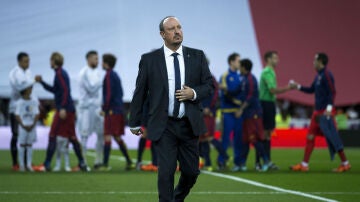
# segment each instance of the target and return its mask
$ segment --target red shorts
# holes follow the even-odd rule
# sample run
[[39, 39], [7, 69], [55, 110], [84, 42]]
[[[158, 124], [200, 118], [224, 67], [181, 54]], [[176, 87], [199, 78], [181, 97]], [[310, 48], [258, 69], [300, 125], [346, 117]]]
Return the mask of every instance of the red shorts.
[[204, 121], [207, 128], [207, 132], [205, 134], [200, 136], [199, 139], [201, 141], [207, 140], [208, 139], [214, 136], [215, 130], [215, 117], [211, 116], [204, 116]]
[[61, 119], [59, 115], [59, 111], [56, 111], [55, 115], [54, 116], [50, 131], [50, 137], [60, 136], [63, 137], [67, 138], [74, 137], [76, 138], [75, 127], [75, 113], [73, 112], [68, 112], [66, 113], [66, 117], [65, 119]]
[[125, 125], [123, 115], [121, 114], [112, 114], [110, 115], [105, 115], [104, 124], [104, 134], [106, 135], [119, 136], [124, 135], [124, 129]]
[[265, 139], [262, 118], [256, 117], [248, 119], [246, 119], [244, 120], [243, 125], [243, 141], [249, 143], [254, 143], [257, 141], [262, 141]]
[[[317, 120], [317, 116], [323, 115], [325, 110], [316, 110], [318, 111], [314, 111], [311, 117], [311, 120], [309, 128], [308, 134], [311, 134], [317, 136], [322, 136], [324, 135], [320, 128], [320, 126]], [[336, 112], [334, 109], [332, 112], [333, 117], [334, 115], [335, 117]], [[336, 127], [336, 122], [335, 125]]]

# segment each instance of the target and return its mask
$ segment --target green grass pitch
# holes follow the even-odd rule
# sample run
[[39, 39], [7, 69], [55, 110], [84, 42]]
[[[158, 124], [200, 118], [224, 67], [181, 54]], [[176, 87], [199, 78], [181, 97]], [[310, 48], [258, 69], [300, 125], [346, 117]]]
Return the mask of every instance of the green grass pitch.
[[[242, 201], [251, 202], [256, 201], [277, 202], [282, 201], [286, 202], [321, 201], [317, 199], [300, 195], [303, 193], [336, 201], [360, 201], [360, 149], [347, 148], [346, 153], [352, 165], [351, 171], [344, 173], [332, 173], [331, 169], [339, 165], [338, 159], [333, 162], [329, 161], [329, 155], [326, 149], [316, 149], [310, 161], [310, 173], [294, 173], [289, 171], [288, 166], [299, 162], [303, 157], [303, 149], [274, 149], [272, 155], [274, 161], [280, 166], [281, 170], [264, 173], [258, 173], [253, 170], [253, 149], [248, 161], [248, 173], [236, 173], [225, 171], [221, 173], [227, 176], [232, 176], [258, 183], [293, 191], [300, 194], [296, 194], [257, 186], [246, 183], [204, 173], [200, 175], [196, 184], [186, 201], [193, 202], [231, 202]], [[113, 168], [110, 172], [68, 173], [63, 172], [55, 173], [22, 173], [10, 171], [10, 152], [2, 150], [0, 154], [0, 202], [29, 202], [34, 201], [39, 202], [48, 201], [55, 202], [59, 201], [76, 202], [88, 201], [105, 202], [115, 201], [140, 202], [157, 201], [156, 173], [124, 170], [125, 163], [121, 161], [119, 152], [113, 150], [110, 164]], [[41, 163], [45, 156], [45, 151], [34, 151], [34, 163]], [[76, 157], [71, 153], [71, 164], [76, 165]], [[149, 159], [148, 149], [145, 153], [144, 159]], [[213, 161], [215, 162], [216, 152], [212, 150]], [[131, 151], [132, 158], [136, 158], [136, 151]], [[89, 163], [93, 163], [93, 157], [87, 157]], [[176, 174], [176, 181], [180, 175]]]

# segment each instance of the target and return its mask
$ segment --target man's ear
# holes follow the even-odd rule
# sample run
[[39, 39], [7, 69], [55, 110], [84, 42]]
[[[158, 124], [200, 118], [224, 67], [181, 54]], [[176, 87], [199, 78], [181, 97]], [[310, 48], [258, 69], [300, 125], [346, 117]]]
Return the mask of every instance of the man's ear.
[[164, 31], [160, 31], [160, 34], [163, 39], [165, 38], [165, 32]]

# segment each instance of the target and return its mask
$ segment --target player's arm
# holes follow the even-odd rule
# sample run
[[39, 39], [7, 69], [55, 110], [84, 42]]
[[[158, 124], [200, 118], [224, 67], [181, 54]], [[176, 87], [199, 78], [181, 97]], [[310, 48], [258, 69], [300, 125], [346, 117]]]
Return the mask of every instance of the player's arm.
[[334, 83], [334, 78], [332, 74], [326, 71], [325, 72], [325, 85], [327, 86], [328, 94], [328, 98], [327, 100], [328, 102], [325, 114], [329, 116], [331, 115], [333, 108], [333, 104], [335, 99], [336, 93], [336, 91]]
[[107, 111], [109, 109], [111, 101], [112, 93], [112, 83], [113, 81], [112, 76], [110, 73], [106, 75], [105, 80], [105, 87], [104, 85], [105, 90], [105, 94], [103, 98], [103, 108], [102, 106], [103, 111]]
[[250, 77], [247, 83], [246, 81], [245, 89], [249, 90], [248, 91], [248, 92], [245, 99], [240, 108], [235, 114], [236, 117], [240, 117], [245, 109], [249, 106], [249, 104], [254, 98], [254, 90], [255, 86], [253, 82], [254, 82], [251, 76]]
[[305, 93], [310, 94], [311, 94], [315, 92], [315, 88], [316, 78], [311, 85], [310, 87], [306, 87], [299, 84], [297, 84], [297, 89]]
[[35, 81], [41, 84], [45, 90], [49, 91], [49, 92], [53, 93], [55, 92], [55, 88], [54, 88], [56, 80], [55, 82], [54, 80], [54, 86], [52, 86], [43, 81], [42, 76], [40, 75], [36, 75], [35, 77]]
[[82, 75], [81, 79], [84, 85], [85, 89], [88, 93], [93, 94], [97, 92], [101, 88], [101, 84], [99, 82], [95, 82], [95, 81], [90, 79], [87, 73], [86, 72]]

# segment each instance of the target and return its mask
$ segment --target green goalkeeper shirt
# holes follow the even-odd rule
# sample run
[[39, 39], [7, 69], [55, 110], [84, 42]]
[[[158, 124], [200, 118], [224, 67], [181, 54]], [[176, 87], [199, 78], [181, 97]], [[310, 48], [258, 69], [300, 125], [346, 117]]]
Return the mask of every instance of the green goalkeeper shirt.
[[275, 102], [276, 100], [276, 95], [270, 92], [270, 89], [274, 89], [277, 87], [276, 76], [274, 69], [272, 67], [266, 66], [262, 72], [261, 74], [260, 83], [260, 94], [259, 96], [261, 101], [268, 101]]

